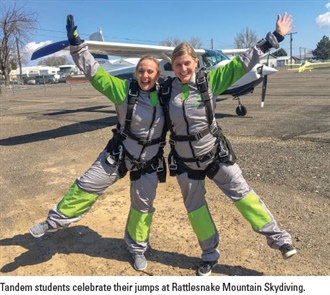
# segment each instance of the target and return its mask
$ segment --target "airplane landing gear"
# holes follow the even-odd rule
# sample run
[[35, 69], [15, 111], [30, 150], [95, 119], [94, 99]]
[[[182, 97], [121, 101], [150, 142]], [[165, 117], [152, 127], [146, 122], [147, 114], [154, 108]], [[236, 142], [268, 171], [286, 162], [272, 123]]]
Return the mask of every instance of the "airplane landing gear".
[[235, 97], [236, 100], [238, 100], [238, 105], [236, 109], [236, 114], [239, 116], [245, 116], [247, 113], [247, 108], [243, 105], [242, 105], [239, 97]]

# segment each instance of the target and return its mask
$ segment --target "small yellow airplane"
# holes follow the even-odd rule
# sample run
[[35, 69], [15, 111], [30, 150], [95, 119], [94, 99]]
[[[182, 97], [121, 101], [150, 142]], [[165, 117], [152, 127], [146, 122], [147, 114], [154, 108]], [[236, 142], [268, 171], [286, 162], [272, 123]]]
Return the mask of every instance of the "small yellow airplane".
[[317, 69], [322, 68], [330, 68], [330, 62], [317, 62], [313, 63], [308, 61], [305, 61], [299, 66], [298, 71], [300, 73], [306, 71], [304, 70], [308, 70], [310, 71], [317, 68]]

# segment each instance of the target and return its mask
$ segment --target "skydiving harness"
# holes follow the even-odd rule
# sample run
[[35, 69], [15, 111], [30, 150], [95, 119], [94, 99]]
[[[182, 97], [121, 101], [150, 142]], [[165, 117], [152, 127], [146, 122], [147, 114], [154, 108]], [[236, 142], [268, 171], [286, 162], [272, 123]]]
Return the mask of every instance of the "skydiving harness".
[[[159, 182], [165, 182], [166, 176], [166, 163], [163, 154], [163, 149], [165, 145], [166, 127], [165, 125], [161, 135], [159, 138], [148, 140], [141, 139], [131, 132], [131, 124], [134, 107], [138, 101], [139, 91], [138, 83], [135, 79], [131, 79], [129, 87], [127, 101], [127, 109], [124, 130], [120, 132], [120, 124], [118, 123], [116, 128], [112, 130], [113, 136], [110, 140], [106, 148], [107, 150], [107, 161], [111, 164], [116, 161], [119, 166], [118, 171], [120, 178], [125, 177], [127, 170], [124, 159], [126, 156], [133, 165], [132, 169], [137, 167], [137, 170], [130, 170], [130, 177], [131, 181], [138, 180], [142, 174], [155, 172], [156, 170], [158, 176]], [[142, 148], [141, 155], [145, 148], [152, 145], [159, 144], [159, 151], [153, 158], [145, 162], [140, 162], [139, 159], [136, 159], [127, 151], [122, 143], [128, 137], [136, 141]], [[152, 122], [151, 122], [149, 130], [154, 123], [156, 114], [156, 106], [154, 106]]]
[[[223, 134], [220, 127], [216, 124], [216, 126], [213, 124], [214, 114], [210, 96], [208, 92], [208, 72], [204, 69], [200, 69], [196, 74], [196, 84], [202, 98], [205, 108], [206, 115], [208, 123], [208, 127], [201, 131], [195, 134], [181, 135], [176, 135], [172, 127], [172, 122], [169, 113], [169, 103], [171, 96], [173, 78], [169, 77], [163, 83], [160, 88], [159, 100], [164, 110], [167, 126], [171, 133], [170, 136], [170, 141], [171, 151], [168, 159], [170, 174], [172, 176], [179, 175], [187, 171], [189, 179], [204, 179], [206, 175], [212, 179], [219, 169], [219, 163], [225, 163], [231, 165], [235, 163], [236, 157], [229, 141]], [[178, 155], [175, 149], [175, 141], [188, 141], [193, 152], [191, 141], [199, 140], [209, 133], [216, 137], [216, 142], [212, 150], [206, 154], [198, 157], [185, 158]], [[194, 170], [188, 167], [184, 162], [196, 162], [198, 166], [200, 162], [204, 162], [213, 158], [215, 158], [213, 162], [209, 164], [205, 170]]]

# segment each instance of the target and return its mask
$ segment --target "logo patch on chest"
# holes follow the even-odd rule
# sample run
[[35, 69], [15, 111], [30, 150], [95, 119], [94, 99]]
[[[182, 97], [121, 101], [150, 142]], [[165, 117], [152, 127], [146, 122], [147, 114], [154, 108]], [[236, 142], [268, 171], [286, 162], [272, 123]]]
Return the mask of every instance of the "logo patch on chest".
[[197, 95], [195, 101], [191, 102], [191, 104], [190, 104], [192, 107], [199, 108], [204, 106], [204, 103], [202, 99], [201, 95]]

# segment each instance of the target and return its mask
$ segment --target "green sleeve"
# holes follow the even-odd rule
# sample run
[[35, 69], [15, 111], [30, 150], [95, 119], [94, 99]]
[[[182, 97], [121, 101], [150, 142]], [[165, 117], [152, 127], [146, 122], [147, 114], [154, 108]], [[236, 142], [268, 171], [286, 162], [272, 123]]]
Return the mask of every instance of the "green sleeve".
[[99, 67], [96, 73], [91, 79], [90, 81], [93, 87], [101, 93], [103, 94], [115, 104], [115, 105], [120, 104], [125, 100], [127, 92], [127, 85], [126, 80], [123, 80], [113, 76], [107, 73], [105, 69], [101, 67]]
[[238, 80], [245, 74], [246, 74], [246, 70], [240, 60], [236, 55], [230, 62], [223, 66], [221, 66], [214, 70], [211, 70], [209, 73], [210, 88], [215, 95], [219, 95], [223, 92]]

